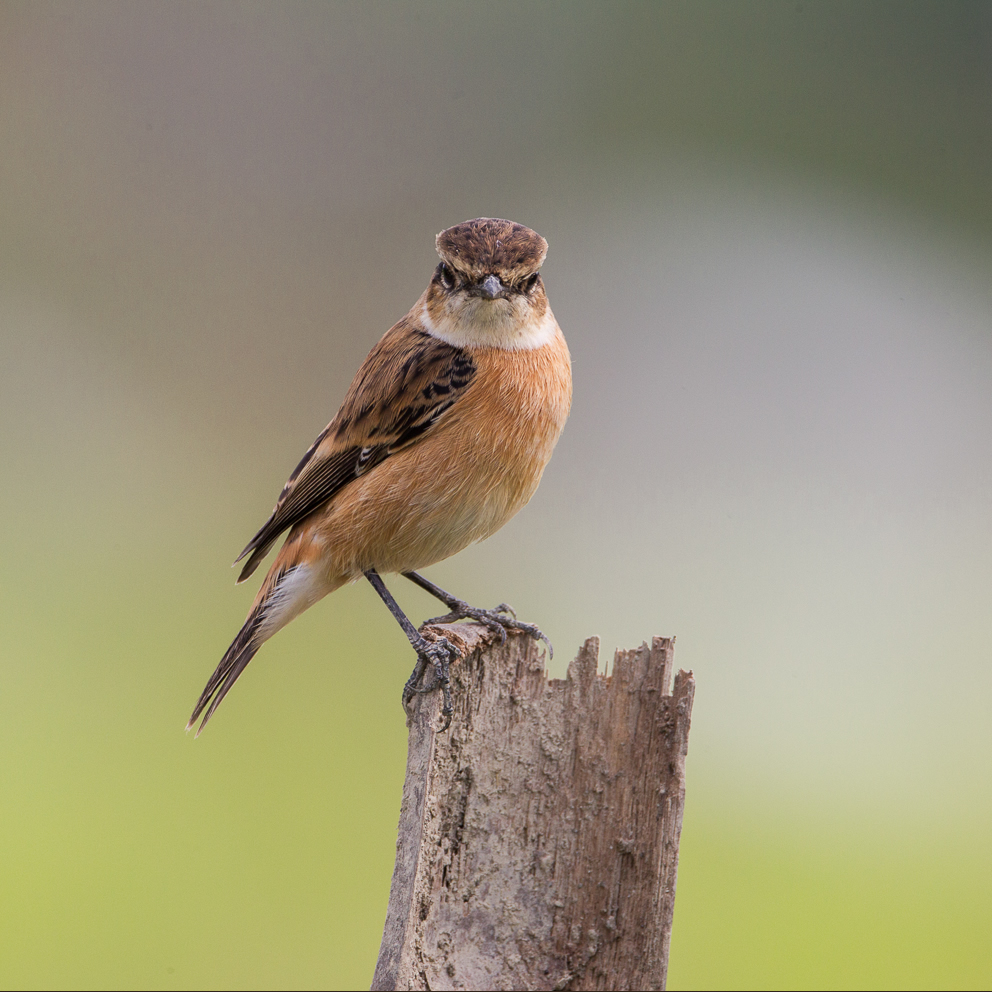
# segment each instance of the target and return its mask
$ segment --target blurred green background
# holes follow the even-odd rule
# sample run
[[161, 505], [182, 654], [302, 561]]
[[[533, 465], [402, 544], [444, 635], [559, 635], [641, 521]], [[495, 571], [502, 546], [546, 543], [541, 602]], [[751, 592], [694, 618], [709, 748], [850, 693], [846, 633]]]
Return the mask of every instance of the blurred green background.
[[[992, 671], [992, 5], [985, 2], [803, 3], [219, 4], [2, 3], [0, 16], [0, 983], [9, 988], [367, 988], [385, 914], [406, 745], [398, 691], [413, 662], [402, 635], [365, 583], [338, 592], [270, 641], [198, 742], [181, 732], [194, 700], [243, 618], [257, 583], [235, 589], [229, 563], [266, 516], [289, 470], [333, 413], [363, 355], [427, 284], [437, 230], [478, 214], [513, 217], [549, 238], [546, 286], [574, 357], [574, 413], [533, 504], [493, 539], [429, 571], [432, 577], [480, 604], [508, 600], [552, 636], [559, 675], [585, 636], [600, 633], [608, 650], [675, 633], [678, 662], [697, 676], [670, 988], [987, 988], [992, 982]], [[418, 620], [435, 612], [419, 591], [393, 585]]]

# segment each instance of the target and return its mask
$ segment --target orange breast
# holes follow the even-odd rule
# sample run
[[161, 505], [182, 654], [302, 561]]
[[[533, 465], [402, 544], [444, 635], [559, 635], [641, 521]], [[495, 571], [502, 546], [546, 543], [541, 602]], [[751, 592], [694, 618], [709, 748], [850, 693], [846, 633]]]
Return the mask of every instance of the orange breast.
[[472, 351], [478, 372], [470, 388], [439, 424], [418, 443], [390, 457], [366, 476], [348, 485], [323, 513], [310, 558], [324, 561], [329, 578], [348, 580], [371, 568], [386, 572], [424, 568], [495, 532], [532, 497], [567, 417], [571, 398], [571, 372], [567, 345], [559, 332], [554, 340], [542, 348], [524, 351], [485, 348]]

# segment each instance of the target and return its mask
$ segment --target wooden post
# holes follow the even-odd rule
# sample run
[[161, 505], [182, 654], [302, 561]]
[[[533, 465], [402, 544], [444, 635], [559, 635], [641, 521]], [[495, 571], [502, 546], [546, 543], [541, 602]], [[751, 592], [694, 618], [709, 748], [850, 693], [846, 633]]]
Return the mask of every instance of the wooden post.
[[570, 666], [566, 680], [548, 680], [537, 644], [523, 636], [511, 635], [504, 645], [475, 623], [423, 628], [425, 637], [443, 635], [462, 649], [463, 661], [452, 666], [453, 717], [450, 730], [440, 735], [437, 694], [423, 697], [410, 722], [408, 761], [401, 809], [396, 859], [384, 932], [372, 990], [661, 989], [665, 986], [684, 798], [684, 769], [694, 688], [692, 673], [678, 672], [670, 695], [674, 640], [658, 638], [636, 650], [617, 652], [611, 677], [597, 674], [599, 638], [588, 639]]

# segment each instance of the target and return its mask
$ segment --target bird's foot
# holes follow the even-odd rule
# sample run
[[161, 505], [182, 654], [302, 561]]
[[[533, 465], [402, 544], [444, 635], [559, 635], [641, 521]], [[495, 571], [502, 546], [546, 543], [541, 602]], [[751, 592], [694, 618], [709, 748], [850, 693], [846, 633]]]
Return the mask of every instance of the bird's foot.
[[472, 619], [497, 633], [501, 643], [505, 643], [508, 629], [523, 632], [533, 639], [542, 641], [548, 649], [549, 658], [553, 658], [553, 646], [545, 634], [535, 625], [517, 620], [515, 612], [508, 604], [504, 603], [491, 610], [473, 607], [466, 602], [454, 599], [446, 604], [450, 610], [448, 614], [428, 620], [427, 624], [443, 624], [454, 623], [461, 619]]
[[[421, 644], [415, 645], [419, 659], [403, 690], [402, 702], [407, 714], [411, 716], [410, 703], [414, 695], [432, 692], [440, 686], [442, 693], [442, 725], [437, 732], [442, 734], [450, 726], [452, 715], [452, 708], [449, 684], [451, 662], [459, 657], [459, 652], [446, 638], [442, 637], [433, 642], [421, 637]], [[421, 679], [430, 668], [427, 680], [421, 685]]]

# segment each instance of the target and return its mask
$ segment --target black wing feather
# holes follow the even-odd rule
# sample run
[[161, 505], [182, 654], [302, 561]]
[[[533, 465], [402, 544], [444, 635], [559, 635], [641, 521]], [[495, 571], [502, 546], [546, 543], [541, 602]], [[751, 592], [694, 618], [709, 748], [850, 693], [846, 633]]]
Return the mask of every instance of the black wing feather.
[[[379, 397], [371, 396], [369, 359], [356, 378], [357, 389], [353, 387], [338, 416], [314, 441], [288, 480], [271, 515], [237, 558], [236, 563], [249, 556], [238, 578], [241, 583], [254, 572], [280, 534], [322, 506], [350, 482], [369, 471], [390, 455], [415, 442], [449, 409], [472, 382], [476, 369], [471, 356], [459, 349], [420, 333], [411, 354], [407, 355], [390, 389]], [[317, 450], [330, 431], [336, 430], [339, 437], [349, 424], [356, 428], [377, 407], [395, 411], [393, 417], [364, 431], [368, 444], [350, 446], [315, 460]], [[422, 384], [406, 402], [399, 401], [400, 396], [419, 373]]]
[[[270, 517], [249, 543], [235, 561], [241, 561], [246, 555], [250, 555], [238, 578], [238, 582], [242, 582], [252, 574], [283, 531], [291, 527], [317, 509], [346, 484], [371, 466], [367, 455], [362, 466], [364, 449], [356, 446], [337, 452], [306, 475], [288, 497], [280, 500]], [[385, 446], [376, 446], [383, 449], [381, 457], [385, 457]]]

